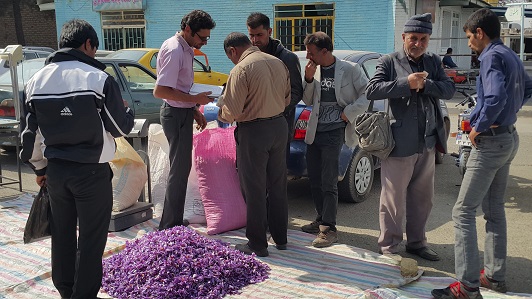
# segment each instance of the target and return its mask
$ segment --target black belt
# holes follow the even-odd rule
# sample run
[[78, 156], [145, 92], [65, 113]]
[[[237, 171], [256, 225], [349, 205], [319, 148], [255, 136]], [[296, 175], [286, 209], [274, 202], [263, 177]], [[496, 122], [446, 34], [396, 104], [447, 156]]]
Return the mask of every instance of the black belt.
[[502, 134], [507, 133], [511, 133], [516, 130], [515, 125], [510, 125], [508, 126], [500, 126], [492, 128], [480, 133], [479, 136], [493, 136]]
[[282, 113], [271, 117], [263, 118], [259, 118], [252, 120], [247, 121], [237, 122], [237, 124], [242, 124], [256, 122], [268, 120], [278, 119], [277, 118], [283, 117], [283, 115]]
[[163, 107], [168, 107], [178, 109], [192, 110], [196, 108], [199, 105], [196, 105], [192, 107], [176, 107], [172, 106], [165, 101], [163, 103]]

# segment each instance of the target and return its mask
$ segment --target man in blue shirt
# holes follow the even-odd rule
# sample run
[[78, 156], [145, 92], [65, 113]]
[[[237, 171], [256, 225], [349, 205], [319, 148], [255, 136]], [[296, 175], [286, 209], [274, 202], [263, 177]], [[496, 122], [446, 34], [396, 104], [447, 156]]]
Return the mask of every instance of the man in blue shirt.
[[458, 67], [454, 62], [451, 57], [453, 49], [449, 47], [446, 52], [446, 53], [442, 59], [442, 62], [445, 68], [456, 68]]
[[[479, 54], [480, 66], [480, 75], [477, 81], [477, 104], [471, 115], [471, 124], [472, 130], [469, 136], [473, 146], [456, 204], [452, 214], [455, 225], [455, 268], [457, 281], [446, 288], [433, 290], [432, 294], [436, 299], [473, 298], [483, 298], [479, 291], [480, 286], [500, 292], [506, 292], [505, 278], [507, 247], [507, 232], [504, 205], [504, 196], [511, 163], [516, 154], [519, 144], [519, 138], [514, 125], [517, 119], [517, 113], [532, 94], [532, 82], [525, 71], [522, 63], [514, 52], [503, 44], [500, 38], [500, 23], [498, 17], [490, 9], [481, 9], [472, 14], [464, 26], [469, 47]], [[477, 242], [476, 209], [481, 205], [486, 221], [486, 233], [484, 253], [484, 267], [481, 267]]]

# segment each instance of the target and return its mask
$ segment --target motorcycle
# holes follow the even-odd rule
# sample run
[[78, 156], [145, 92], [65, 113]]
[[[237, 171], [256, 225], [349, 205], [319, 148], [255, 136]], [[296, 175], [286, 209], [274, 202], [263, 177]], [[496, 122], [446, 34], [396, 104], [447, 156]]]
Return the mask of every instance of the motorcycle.
[[464, 107], [461, 111], [458, 116], [457, 131], [454, 135], [456, 136], [456, 144], [459, 146], [457, 154], [452, 154], [455, 158], [456, 162], [456, 166], [458, 166], [460, 174], [463, 176], [466, 170], [466, 165], [472, 148], [472, 144], [469, 138], [469, 133], [471, 132], [470, 119], [470, 115], [474, 108], [476, 104], [477, 97], [476, 93], [469, 94], [465, 90], [456, 90], [460, 93], [466, 98], [457, 104], [456, 103], [456, 107], [460, 106]]

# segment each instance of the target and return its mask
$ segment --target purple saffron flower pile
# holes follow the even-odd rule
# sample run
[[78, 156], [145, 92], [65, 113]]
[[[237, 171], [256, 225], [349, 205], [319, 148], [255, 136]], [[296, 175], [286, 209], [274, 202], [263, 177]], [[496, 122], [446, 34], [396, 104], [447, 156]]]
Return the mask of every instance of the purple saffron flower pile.
[[191, 229], [180, 226], [161, 231], [153, 232], [131, 242], [127, 242], [126, 247], [123, 251], [103, 261], [103, 272], [102, 287], [109, 295], [119, 299], [126, 298], [221, 298], [226, 295], [239, 293], [245, 285], [261, 282], [268, 278], [269, 267], [255, 258], [230, 248], [228, 243], [201, 236]]

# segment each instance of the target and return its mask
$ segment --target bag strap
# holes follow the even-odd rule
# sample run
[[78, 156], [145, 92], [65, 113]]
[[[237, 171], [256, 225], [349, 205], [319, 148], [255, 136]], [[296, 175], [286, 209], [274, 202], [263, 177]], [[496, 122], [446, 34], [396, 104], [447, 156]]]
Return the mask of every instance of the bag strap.
[[[371, 112], [370, 113], [374, 112], [373, 109], [374, 100], [370, 100], [370, 103], [367, 109], [367, 112]], [[389, 116], [390, 105], [389, 101], [391, 100], [387, 99], [388, 100], [386, 110], [386, 112]]]

